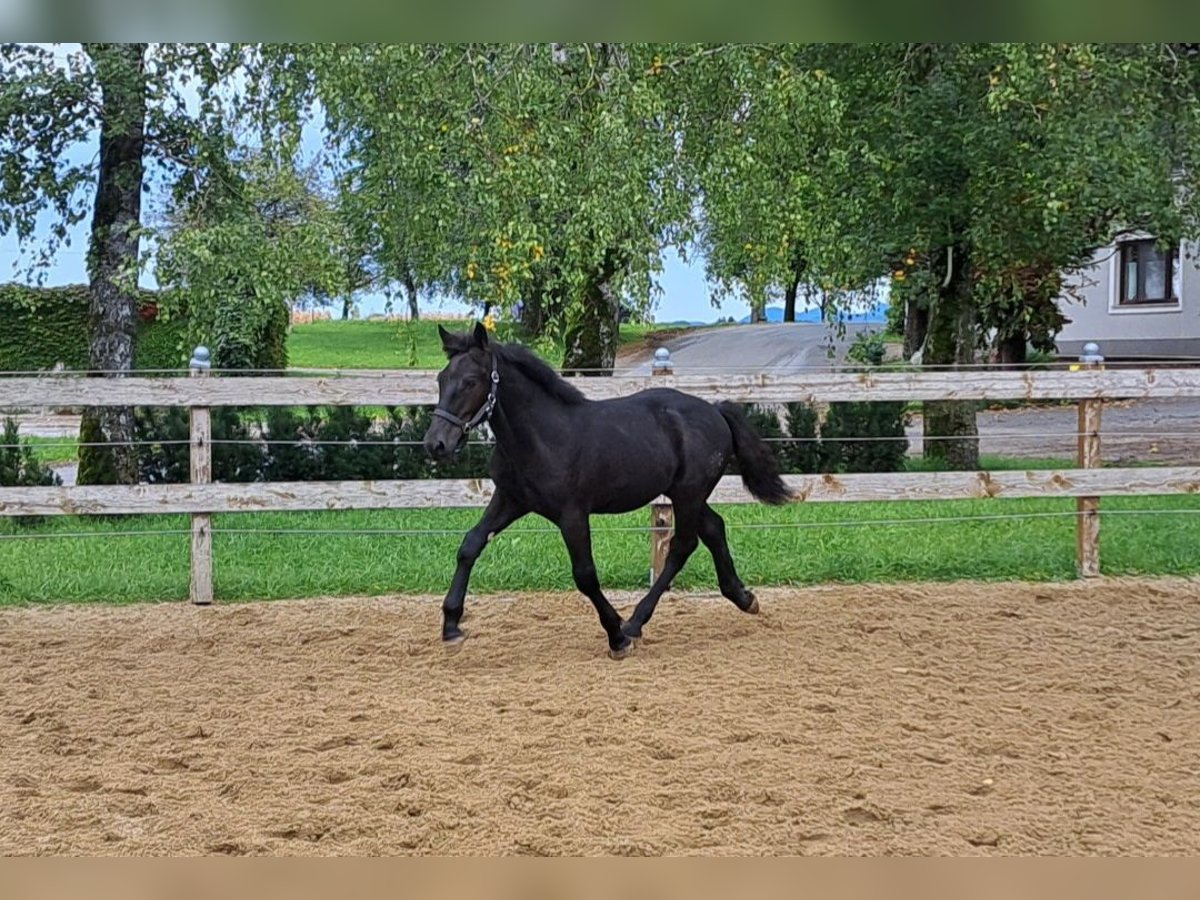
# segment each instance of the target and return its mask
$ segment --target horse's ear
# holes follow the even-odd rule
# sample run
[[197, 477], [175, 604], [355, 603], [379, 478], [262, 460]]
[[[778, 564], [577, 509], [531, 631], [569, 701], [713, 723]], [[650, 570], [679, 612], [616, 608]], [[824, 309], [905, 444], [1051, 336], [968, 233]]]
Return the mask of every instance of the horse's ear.
[[439, 336], [441, 340], [443, 349], [448, 357], [452, 357], [463, 350], [463, 345], [462, 337], [446, 330], [443, 326], [439, 324], [438, 329]]
[[487, 350], [488, 338], [487, 330], [481, 322], [476, 322], [472, 336], [472, 341], [477, 348]]

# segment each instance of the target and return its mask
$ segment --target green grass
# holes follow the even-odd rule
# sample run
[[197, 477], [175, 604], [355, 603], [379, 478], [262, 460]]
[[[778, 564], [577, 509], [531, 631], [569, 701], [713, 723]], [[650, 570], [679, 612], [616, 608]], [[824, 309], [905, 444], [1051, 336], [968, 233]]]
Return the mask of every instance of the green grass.
[[[1074, 503], [1068, 499], [795, 505], [780, 509], [757, 506], [724, 507], [732, 550], [743, 579], [751, 585], [959, 580], [1067, 580], [1075, 575]], [[329, 595], [441, 593], [449, 583], [461, 534], [477, 520], [477, 510], [416, 510], [223, 515], [216, 517], [214, 543], [216, 595], [226, 601]], [[60, 602], [118, 602], [180, 600], [187, 594], [189, 541], [186, 516], [164, 516], [109, 520], [58, 518], [30, 528], [0, 520], [0, 604]], [[1192, 497], [1106, 498], [1102, 504], [1102, 562], [1105, 575], [1197, 575], [1200, 561], [1193, 549], [1200, 539], [1200, 498]], [[542, 520], [530, 516], [495, 539], [477, 565], [470, 590], [475, 593], [573, 589], [567, 556], [558, 533]], [[645, 511], [633, 515], [593, 519], [595, 557], [606, 589], [644, 588], [650, 559]], [[701, 547], [676, 582], [684, 590], [715, 590], [712, 559]], [[230, 533], [229, 529], [267, 530], [408, 531], [415, 534], [302, 535]], [[1030, 518], [960, 520], [964, 517], [1005, 516], [1017, 513]], [[48, 537], [84, 533], [90, 537]]]
[[[992, 471], [1052, 470], [1057, 469], [1076, 468], [1076, 460], [1064, 458], [1036, 458], [1010, 457], [982, 454], [980, 458], [980, 470]], [[932, 472], [945, 470], [946, 466], [939, 461], [926, 459], [922, 456], [911, 456], [905, 462], [905, 470], [911, 472]]]
[[53, 437], [21, 436], [21, 442], [33, 448], [35, 457], [44, 464], [75, 461], [78, 456], [78, 437]]
[[445, 362], [435, 322], [320, 321], [294, 327], [288, 339], [288, 361], [290, 367], [312, 369], [363, 369], [440, 368]]

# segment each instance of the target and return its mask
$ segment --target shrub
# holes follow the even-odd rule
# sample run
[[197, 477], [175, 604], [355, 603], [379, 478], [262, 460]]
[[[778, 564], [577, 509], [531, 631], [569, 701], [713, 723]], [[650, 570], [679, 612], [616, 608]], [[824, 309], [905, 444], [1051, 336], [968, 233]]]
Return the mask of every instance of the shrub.
[[[420, 443], [432, 417], [429, 408], [389, 408], [381, 419], [356, 408], [273, 407], [265, 410], [217, 408], [212, 414], [214, 482], [367, 480], [487, 477], [491, 446], [470, 444], [449, 463], [438, 465], [428, 458]], [[135, 423], [141, 479], [153, 483], [186, 483], [189, 479], [189, 423], [187, 410], [177, 409], [138, 410]]]
[[289, 310], [282, 304], [265, 308], [234, 295], [219, 304], [212, 317], [212, 334], [199, 336], [197, 342], [206, 343], [212, 352], [214, 368], [230, 370], [284, 370], [287, 365], [286, 339], [289, 322]]
[[[135, 411], [135, 438], [138, 442], [138, 463], [140, 480], [149, 483], [187, 483], [190, 478], [190, 416], [187, 410], [179, 408], [140, 408]], [[253, 436], [237, 409], [219, 408], [212, 411], [212, 467], [214, 481], [231, 483], [261, 480], [264, 450], [260, 443], [227, 443], [252, 440]]]
[[881, 402], [833, 403], [821, 430], [820, 470], [826, 472], [891, 472], [903, 470], [908, 450], [905, 428], [907, 420], [904, 402]]
[[886, 352], [886, 345], [882, 334], [877, 332], [859, 332], [847, 351], [847, 357], [853, 361], [868, 366], [877, 366], [882, 365]]
[[807, 474], [821, 471], [822, 455], [818, 437], [818, 428], [819, 420], [816, 410], [807, 404], [796, 402], [787, 405], [787, 437], [792, 439], [783, 445], [783, 471], [792, 473]]
[[[0, 487], [33, 486], [56, 486], [62, 483], [58, 475], [38, 460], [31, 446], [20, 440], [18, 426], [12, 418], [5, 418], [0, 446]], [[16, 524], [24, 526], [33, 525], [43, 521], [44, 517], [15, 517]]]

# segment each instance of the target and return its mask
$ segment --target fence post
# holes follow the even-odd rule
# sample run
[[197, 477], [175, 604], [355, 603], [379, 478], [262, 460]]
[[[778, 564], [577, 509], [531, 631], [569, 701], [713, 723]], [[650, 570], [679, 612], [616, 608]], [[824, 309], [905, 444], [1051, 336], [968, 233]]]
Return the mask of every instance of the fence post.
[[[649, 580], [652, 587], [664, 567], [670, 543], [673, 536], [674, 517], [673, 504], [651, 503], [651, 564]], [[652, 367], [652, 376], [665, 376], [673, 374], [673, 366], [668, 348], [660, 347], [655, 352], [655, 357]]]
[[[1077, 504], [1077, 563], [1079, 575], [1085, 578], [1100, 576], [1100, 558], [1099, 535], [1100, 528], [1099, 497], [1078, 497]], [[1101, 442], [1100, 435], [1103, 400], [1098, 397], [1079, 400], [1078, 409], [1077, 450], [1077, 463], [1079, 467], [1089, 469], [1101, 467]], [[1079, 361], [1081, 369], [1090, 370], [1103, 368], [1104, 357], [1100, 353], [1099, 344], [1089, 342], [1084, 345]]]
[[[194, 513], [191, 518], [192, 527], [190, 598], [193, 604], [205, 605], [213, 603], [213, 578], [211, 513]], [[211, 427], [211, 415], [209, 407], [191, 407], [190, 412], [190, 483], [195, 484], [206, 484], [212, 481]], [[190, 361], [191, 377], [207, 377], [211, 365], [209, 350], [203, 346], [197, 346]]]

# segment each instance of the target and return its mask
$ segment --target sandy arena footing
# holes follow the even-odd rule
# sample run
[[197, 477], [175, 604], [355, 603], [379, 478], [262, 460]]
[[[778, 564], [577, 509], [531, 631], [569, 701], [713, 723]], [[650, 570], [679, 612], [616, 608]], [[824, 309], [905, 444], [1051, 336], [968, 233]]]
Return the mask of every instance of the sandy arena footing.
[[454, 656], [438, 645], [439, 605], [429, 598], [297, 601], [195, 608], [184, 605], [29, 608], [0, 610], [0, 854], [1196, 854], [1200, 846], [1200, 581], [1164, 579], [1042, 584], [851, 586], [759, 591], [763, 614], [746, 616], [720, 598], [676, 595], [665, 599], [634, 656], [611, 662], [590, 604], [574, 594], [469, 599], [471, 640]]

